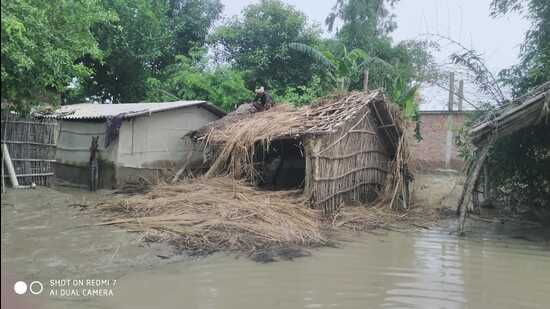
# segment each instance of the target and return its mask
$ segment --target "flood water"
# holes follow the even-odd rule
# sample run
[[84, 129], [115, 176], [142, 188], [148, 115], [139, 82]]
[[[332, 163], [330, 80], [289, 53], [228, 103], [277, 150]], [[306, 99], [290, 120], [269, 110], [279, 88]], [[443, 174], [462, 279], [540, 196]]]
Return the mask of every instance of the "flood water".
[[[550, 304], [550, 250], [544, 242], [534, 242], [518, 239], [496, 239], [481, 235], [476, 239], [460, 239], [439, 230], [412, 234], [393, 232], [382, 235], [368, 235], [342, 243], [340, 248], [326, 248], [315, 251], [312, 257], [302, 258], [292, 261], [262, 264], [221, 254], [199, 259], [171, 264], [145, 271], [127, 274], [119, 278], [113, 297], [93, 298], [78, 307], [88, 308], [382, 308], [548, 308]], [[52, 308], [76, 308], [74, 302], [54, 301]]]
[[[101, 218], [90, 217], [75, 207], [69, 207], [77, 197], [79, 204], [88, 203], [78, 192], [59, 192], [45, 189], [2, 197], [2, 308], [127, 308], [131, 309], [198, 308], [489, 308], [550, 308], [550, 230], [506, 224], [469, 221], [466, 239], [450, 233], [456, 228], [442, 223], [440, 228], [408, 233], [381, 230], [371, 233], [344, 235], [336, 248], [312, 249], [312, 256], [268, 264], [257, 263], [245, 258], [221, 253], [205, 257], [166, 256], [161, 247], [142, 246], [139, 236], [113, 227], [89, 226]], [[100, 287], [112, 290], [113, 296], [51, 295], [52, 291], [83, 291], [84, 287], [51, 287], [51, 279], [92, 279], [107, 280], [113, 284]], [[44, 291], [39, 295], [15, 295], [12, 288], [15, 280], [44, 282]]]

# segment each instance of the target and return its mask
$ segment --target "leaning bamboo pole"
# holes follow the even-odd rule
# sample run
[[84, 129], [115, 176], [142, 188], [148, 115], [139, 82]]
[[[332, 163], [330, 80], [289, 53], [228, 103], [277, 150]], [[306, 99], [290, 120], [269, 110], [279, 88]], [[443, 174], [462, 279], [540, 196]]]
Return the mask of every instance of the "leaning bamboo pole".
[[474, 164], [473, 168], [469, 174], [464, 184], [464, 188], [460, 197], [457, 210], [459, 214], [459, 232], [462, 236], [464, 233], [467, 205], [469, 204], [473, 194], [474, 189], [479, 180], [480, 172], [482, 168], [489, 153], [489, 146], [486, 146], [480, 149], [478, 157]]
[[[6, 164], [8, 174], [13, 188], [17, 188], [20, 186], [19, 185], [13, 164], [6, 144], [1, 144], [2, 152], [2, 164]], [[4, 177], [4, 175], [1, 176]]]

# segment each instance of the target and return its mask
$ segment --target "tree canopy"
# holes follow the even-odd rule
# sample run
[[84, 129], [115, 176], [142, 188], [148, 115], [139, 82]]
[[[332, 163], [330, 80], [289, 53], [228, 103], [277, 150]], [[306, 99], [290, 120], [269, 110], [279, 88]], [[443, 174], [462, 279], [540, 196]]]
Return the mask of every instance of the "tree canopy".
[[287, 44], [294, 42], [315, 45], [320, 41], [320, 34], [319, 30], [307, 22], [305, 15], [294, 8], [278, 0], [263, 0], [259, 3], [250, 5], [243, 10], [241, 17], [235, 17], [217, 29], [212, 37], [212, 42], [217, 44], [219, 54], [223, 60], [229, 62], [236, 68], [245, 72], [248, 87], [267, 86], [272, 89], [282, 89], [289, 86], [294, 86], [307, 84], [314, 74], [315, 65], [312, 60], [290, 50]]
[[177, 55], [187, 55], [191, 48], [204, 46], [208, 31], [221, 14], [222, 6], [219, 0], [137, 0], [133, 1], [119, 0], [103, 0], [105, 8], [117, 13], [119, 18], [117, 22], [103, 23], [97, 24], [93, 29], [93, 33], [105, 55], [103, 60], [88, 58], [86, 63], [95, 73], [91, 78], [83, 80], [81, 95], [85, 97], [96, 97], [103, 101], [126, 102], [135, 102], [143, 100], [146, 96], [146, 79], [159, 75], [165, 67], [175, 63]]
[[508, 69], [502, 71], [500, 75], [505, 82], [512, 86], [515, 95], [520, 95], [550, 79], [550, 2], [546, 0], [530, 0], [526, 1], [514, 0], [494, 0], [491, 2], [492, 16], [498, 17], [513, 11], [521, 13], [530, 20], [531, 25], [525, 36], [525, 39], [521, 47], [521, 58], [519, 63]]
[[1, 2], [1, 76], [2, 82], [1, 91], [2, 101], [13, 103], [21, 109], [38, 102], [59, 102], [60, 95], [73, 80], [87, 78], [95, 72], [80, 60], [85, 57], [101, 61], [105, 54], [91, 32], [92, 27], [99, 23], [105, 23], [116, 22], [116, 15], [104, 9], [98, 1], [76, 1], [54, 0], [50, 1], [30, 0], [11, 0]]
[[[16, 102], [27, 107], [52, 95], [55, 103], [68, 104], [87, 101], [112, 103], [185, 99], [207, 99], [227, 109], [251, 98], [251, 90], [263, 85], [279, 100], [297, 104], [309, 103], [335, 89], [360, 89], [363, 70], [369, 69], [372, 88], [383, 87], [390, 93], [403, 93], [402, 89], [393, 92], [392, 87], [414, 87], [413, 82], [422, 80], [423, 69], [431, 59], [422, 42], [411, 41], [394, 44], [388, 34], [396, 27], [388, 8], [397, 1], [391, 0], [378, 1], [337, 0], [333, 11], [327, 19], [328, 26], [341, 25], [333, 38], [322, 38], [319, 26], [309, 22], [304, 14], [294, 7], [279, 0], [263, 0], [247, 6], [239, 15], [218, 24], [223, 9], [220, 0], [57, 0], [50, 1], [15, 0], [2, 2], [2, 100]], [[298, 50], [291, 48], [291, 44], [302, 44], [321, 51], [335, 66], [335, 70], [327, 70], [324, 64]]]

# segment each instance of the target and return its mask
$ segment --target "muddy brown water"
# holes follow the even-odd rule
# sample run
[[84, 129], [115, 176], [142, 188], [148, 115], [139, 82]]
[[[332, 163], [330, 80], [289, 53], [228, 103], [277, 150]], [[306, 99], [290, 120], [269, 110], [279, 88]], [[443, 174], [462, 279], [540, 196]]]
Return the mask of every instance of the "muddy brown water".
[[[10, 297], [13, 306], [16, 302], [31, 308], [311, 308], [550, 308], [550, 230], [507, 224], [489, 224], [470, 221], [467, 238], [461, 238], [449, 233], [453, 226], [409, 233], [386, 231], [357, 235], [346, 235], [337, 248], [315, 249], [310, 257], [267, 264], [261, 264], [226, 254], [215, 254], [207, 257], [179, 259], [157, 257], [162, 248], [140, 247], [128, 233], [118, 233], [115, 229], [97, 230], [92, 228], [51, 238], [44, 236], [51, 231], [62, 233], [62, 226], [93, 222], [93, 218], [78, 215], [78, 209], [50, 205], [41, 215], [24, 220], [17, 217], [26, 211], [16, 205], [18, 215], [7, 209], [2, 211], [2, 276], [9, 271], [8, 285], [17, 279], [42, 281], [45, 286], [43, 294]], [[61, 290], [82, 292], [93, 288], [89, 286], [67, 287], [51, 287], [51, 279], [109, 279], [102, 287], [113, 292], [113, 296], [88, 296], [82, 295], [60, 296]], [[108, 250], [85, 250], [91, 244]], [[55, 223], [40, 216], [51, 217], [52, 212], [56, 215]], [[55, 289], [58, 295], [48, 296]]]

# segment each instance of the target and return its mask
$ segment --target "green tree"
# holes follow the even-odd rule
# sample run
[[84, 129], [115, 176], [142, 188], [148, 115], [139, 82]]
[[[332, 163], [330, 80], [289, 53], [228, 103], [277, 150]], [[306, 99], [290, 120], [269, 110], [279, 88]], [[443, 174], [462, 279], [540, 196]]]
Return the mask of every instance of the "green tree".
[[212, 37], [212, 42], [216, 44], [218, 52], [222, 59], [230, 63], [236, 68], [245, 72], [248, 87], [256, 87], [262, 85], [266, 85], [273, 89], [282, 90], [289, 86], [298, 86], [307, 84], [311, 79], [316, 68], [314, 62], [302, 55], [293, 53], [287, 45], [292, 42], [297, 42], [314, 45], [319, 41], [319, 31], [308, 24], [305, 15], [293, 7], [276, 0], [263, 0], [259, 3], [250, 5], [243, 10], [241, 17], [235, 17], [217, 29]]
[[217, 67], [213, 68], [209, 67], [205, 55], [205, 51], [200, 49], [194, 49], [190, 51], [190, 56], [178, 56], [175, 63], [166, 67], [158, 78], [149, 78], [147, 81], [147, 101], [201, 100], [206, 100], [219, 106], [227, 111], [233, 110], [239, 103], [253, 99], [252, 92], [246, 88], [242, 77], [242, 73], [227, 67]]
[[491, 4], [492, 14], [495, 17], [504, 15], [512, 11], [516, 11], [522, 13], [531, 21], [531, 25], [526, 34], [525, 39], [521, 47], [521, 55], [520, 62], [508, 69], [504, 70], [499, 74], [502, 80], [512, 86], [515, 95], [520, 95], [524, 93], [528, 90], [546, 81], [550, 80], [550, 1], [546, 0], [530, 0], [526, 1], [514, 0], [493, 0]]
[[83, 58], [102, 60], [103, 53], [90, 31], [91, 27], [100, 22], [108, 23], [115, 21], [115, 16], [104, 9], [98, 1], [76, 1], [54, 0], [49, 1], [31, 0], [11, 0], [1, 2], [2, 15], [1, 20], [1, 93], [2, 101], [14, 103], [18, 109], [24, 110], [37, 103], [47, 101], [58, 104], [60, 100], [60, 95], [69, 84], [75, 79], [81, 79], [89, 76], [94, 72], [79, 60]]
[[197, 46], [203, 46], [209, 29], [221, 14], [222, 6], [219, 0], [103, 0], [105, 6], [116, 13], [120, 19], [115, 23], [104, 23], [94, 26], [94, 33], [105, 55], [102, 61], [90, 58], [86, 59], [86, 65], [96, 73], [90, 78], [81, 82], [82, 97], [96, 97], [102, 101], [125, 102], [136, 102], [144, 99], [147, 91], [146, 81], [159, 75], [165, 67], [175, 63], [177, 55], [187, 55], [191, 48]]
[[[299, 43], [290, 43], [289, 47], [302, 53], [310, 57], [320, 63], [328, 71], [328, 75], [333, 82], [334, 90], [339, 91], [362, 90], [363, 85], [357, 86], [363, 78], [365, 70], [375, 68], [380, 71], [378, 75], [388, 80], [384, 81], [388, 86], [386, 92], [391, 97], [392, 101], [401, 107], [403, 111], [403, 115], [418, 122], [419, 118], [419, 108], [416, 100], [416, 96], [419, 84], [417, 83], [411, 86], [409, 81], [404, 77], [400, 75], [400, 68], [392, 65], [376, 57], [369, 56], [363, 49], [354, 49], [350, 52], [342, 45], [341, 57], [336, 57], [329, 51], [323, 51], [307, 45]], [[421, 139], [418, 125], [416, 131], [417, 139]]]
[[323, 51], [305, 44], [299, 43], [290, 43], [289, 47], [310, 57], [319, 63], [326, 69], [334, 90], [341, 91], [348, 91], [362, 88], [362, 86], [356, 87], [361, 80], [365, 70], [369, 68], [369, 66], [375, 62], [385, 66], [388, 70], [393, 70], [392, 66], [377, 57], [370, 57], [363, 49], [354, 49], [349, 52], [345, 46], [341, 46], [342, 50], [339, 56], [335, 56], [331, 51]]
[[[433, 58], [429, 52], [431, 48], [435, 47], [433, 43], [422, 41], [404, 41], [394, 45], [389, 34], [397, 28], [389, 9], [399, 0], [337, 0], [333, 10], [326, 19], [326, 23], [330, 30], [336, 30], [336, 24], [341, 24], [336, 33], [337, 41], [345, 46], [347, 50], [362, 49], [372, 58], [382, 60], [373, 62], [369, 66], [369, 84], [374, 88], [383, 88], [391, 93], [397, 77], [410, 86], [415, 82], [421, 82], [431, 78], [435, 73]], [[336, 57], [343, 57], [342, 50], [337, 44], [331, 43], [329, 47]], [[351, 88], [359, 88], [361, 84], [360, 80], [355, 80]], [[393, 69], [389, 70], [386, 64], [390, 64]]]
[[392, 6], [399, 0], [337, 0], [335, 5], [325, 21], [330, 31], [334, 31], [339, 20], [342, 24], [337, 33], [338, 39], [349, 49], [360, 48], [371, 52], [379, 42], [374, 39], [386, 38], [397, 26], [393, 19], [394, 15], [390, 13], [388, 5]]

